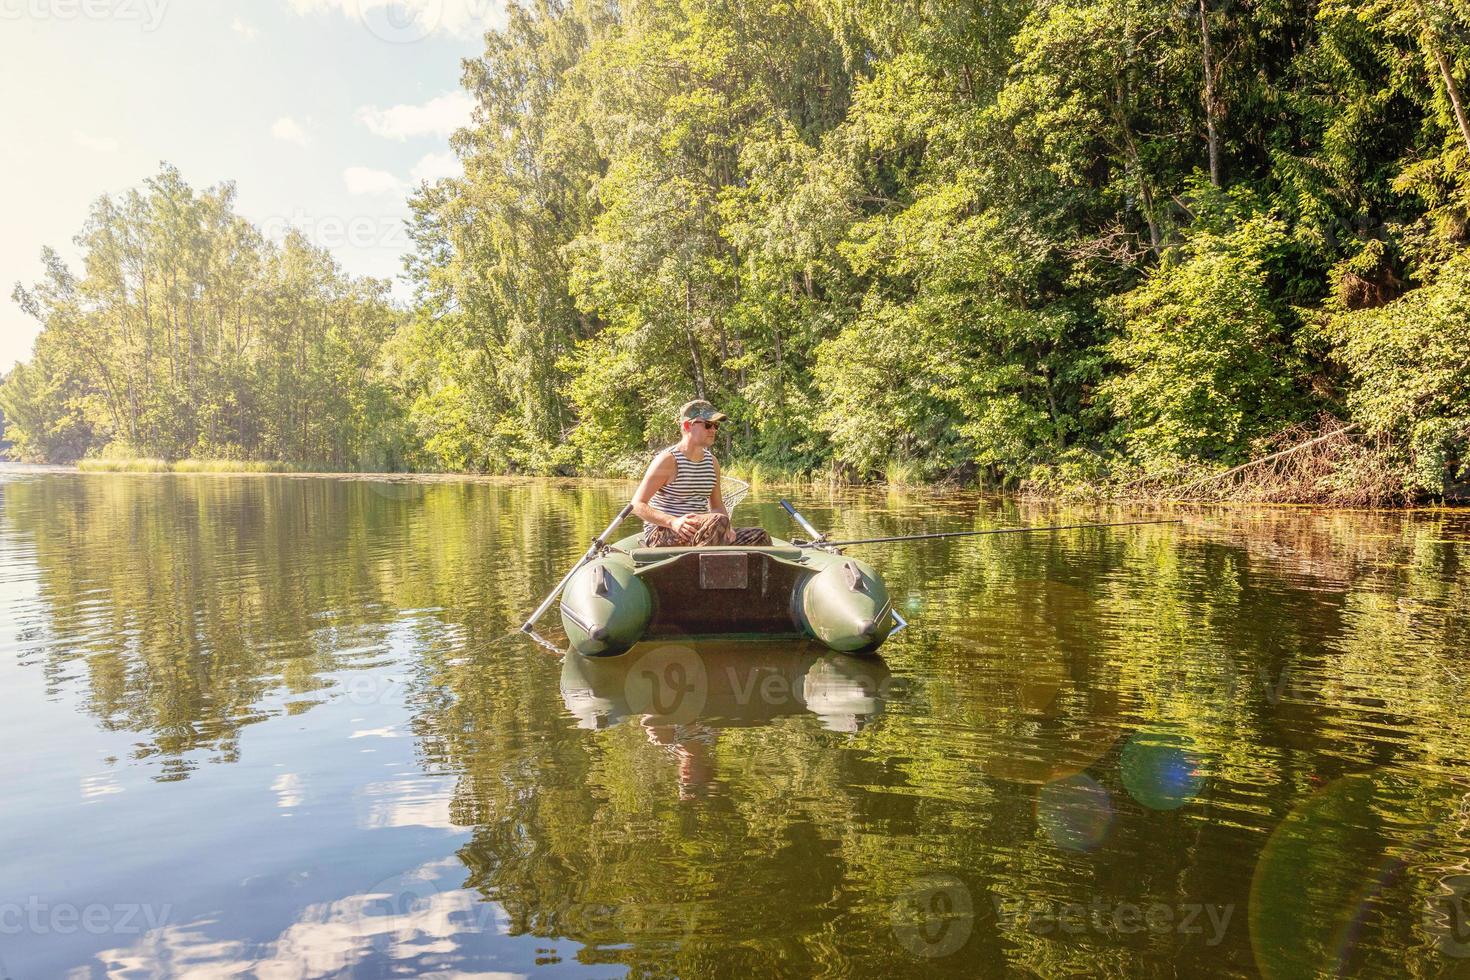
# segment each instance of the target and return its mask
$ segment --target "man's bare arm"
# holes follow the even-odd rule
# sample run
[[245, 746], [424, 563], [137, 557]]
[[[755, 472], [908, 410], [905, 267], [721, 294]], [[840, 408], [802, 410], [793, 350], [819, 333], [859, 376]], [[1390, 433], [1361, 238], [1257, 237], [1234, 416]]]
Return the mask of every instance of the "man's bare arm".
[[677, 465], [671, 454], [662, 451], [650, 464], [632, 499], [633, 511], [635, 515], [649, 523], [659, 526], [676, 530], [677, 518], [651, 506], [651, 498], [677, 475]]

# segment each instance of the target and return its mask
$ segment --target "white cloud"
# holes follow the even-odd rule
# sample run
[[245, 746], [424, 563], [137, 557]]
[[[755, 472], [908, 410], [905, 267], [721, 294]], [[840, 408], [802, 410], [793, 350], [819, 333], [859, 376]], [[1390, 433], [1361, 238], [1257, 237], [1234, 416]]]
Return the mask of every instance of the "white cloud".
[[452, 150], [441, 153], [430, 153], [421, 158], [411, 171], [411, 176], [414, 182], [427, 181], [431, 183], [441, 179], [459, 177], [464, 173], [459, 159]]
[[282, 141], [295, 143], [302, 146], [306, 145], [308, 141], [308, 136], [305, 128], [290, 116], [278, 118], [273, 125], [271, 131], [273, 137]]
[[505, 26], [505, 0], [289, 0], [291, 7], [300, 15], [335, 12], [362, 25], [384, 40], [399, 43], [417, 41], [434, 34], [447, 34], [465, 38], [476, 38], [489, 29]]
[[396, 726], [391, 725], [375, 729], [358, 730], [353, 732], [348, 739], [354, 739], [368, 737], [391, 738], [402, 737], [403, 733]]
[[232, 20], [230, 26], [231, 31], [241, 36], [247, 41], [253, 41], [258, 37], [259, 31], [252, 25], [245, 21], [237, 15]]
[[[517, 949], [488, 938], [511, 935], [511, 921], [501, 905], [487, 901], [475, 890], [455, 886], [465, 875], [464, 867], [453, 857], [396, 874], [363, 891], [330, 901], [306, 904], [296, 919], [275, 937], [248, 943], [209, 935], [220, 930], [218, 917], [204, 918], [182, 926], [138, 918], [149, 929], [132, 944], [96, 953], [100, 971], [107, 975], [260, 976], [285, 979], [380, 972], [384, 962], [414, 963], [452, 955], [461, 974], [487, 980], [523, 980], [528, 974], [489, 969], [517, 955]], [[155, 907], [144, 906], [146, 917]], [[174, 908], [163, 906], [165, 916]]]
[[377, 136], [401, 141], [418, 136], [448, 136], [457, 128], [467, 125], [470, 121], [474, 102], [468, 93], [457, 90], [442, 94], [420, 105], [401, 104], [387, 108], [368, 106], [361, 107], [357, 113], [357, 120]]
[[115, 776], [111, 773], [105, 773], [97, 775], [86, 776], [81, 779], [81, 794], [83, 798], [89, 800], [120, 793], [124, 791], [122, 786], [118, 784]]
[[101, 153], [112, 153], [117, 151], [119, 147], [118, 140], [112, 137], [101, 137], [88, 134], [75, 129], [72, 134], [73, 142], [82, 148]]
[[277, 794], [277, 807], [287, 809], [299, 807], [304, 797], [302, 778], [299, 774], [289, 773], [280, 775], [274, 780], [271, 789]]
[[390, 193], [402, 189], [402, 183], [397, 177], [385, 171], [356, 166], [345, 169], [343, 175], [348, 192], [354, 195], [378, 195]]
[[446, 779], [425, 778], [421, 779], [405, 779], [365, 784], [358, 792], [359, 800], [358, 825], [365, 829], [396, 828], [417, 826], [435, 829], [450, 830], [455, 828], [450, 809], [453, 785]]

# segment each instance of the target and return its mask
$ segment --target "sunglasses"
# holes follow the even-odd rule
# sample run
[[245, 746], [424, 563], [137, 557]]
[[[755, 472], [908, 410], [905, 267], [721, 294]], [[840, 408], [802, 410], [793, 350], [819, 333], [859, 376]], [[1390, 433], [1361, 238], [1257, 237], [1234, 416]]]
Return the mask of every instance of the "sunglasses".
[[720, 422], [713, 422], [705, 420], [692, 420], [697, 424], [701, 425], [705, 428], [711, 430], [718, 430], [720, 426]]

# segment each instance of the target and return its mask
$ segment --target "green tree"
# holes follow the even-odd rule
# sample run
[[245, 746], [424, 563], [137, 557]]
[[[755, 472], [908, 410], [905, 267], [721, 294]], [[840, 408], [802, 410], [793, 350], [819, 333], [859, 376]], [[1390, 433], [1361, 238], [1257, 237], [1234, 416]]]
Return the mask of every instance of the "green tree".
[[139, 190], [97, 200], [77, 241], [84, 254], [84, 275], [76, 277], [52, 250], [42, 254], [48, 275], [31, 289], [16, 287], [16, 300], [43, 325], [32, 361], [11, 373], [0, 392], [19, 451], [33, 458], [65, 462], [93, 452], [125, 452], [166, 457], [235, 457], [288, 460], [352, 469], [372, 457], [380, 466], [398, 459], [401, 449], [383, 444], [396, 438], [398, 406], [378, 372], [378, 352], [399, 323], [382, 281], [348, 279], [326, 253], [292, 231], [278, 247], [233, 211], [233, 185], [194, 191], [174, 168], [166, 167]]
[[1272, 280], [1288, 257], [1292, 245], [1282, 221], [1255, 215], [1219, 228], [1198, 227], [1178, 249], [1178, 258], [1155, 269], [1139, 287], [1110, 301], [1106, 309], [1117, 322], [1118, 336], [1109, 349], [1127, 370], [1107, 380], [1101, 390], [1120, 421], [1124, 445], [1146, 469], [1166, 469], [1185, 461], [1242, 462], [1254, 438], [1268, 434], [1301, 415], [1304, 401], [1298, 380], [1304, 370], [1292, 347], [1293, 314], [1276, 299]]
[[1431, 281], [1381, 307], [1336, 313], [1324, 319], [1323, 329], [1333, 344], [1334, 355], [1349, 371], [1354, 383], [1349, 402], [1355, 419], [1370, 433], [1393, 439], [1402, 457], [1413, 488], [1441, 495], [1449, 481], [1464, 478], [1470, 460], [1465, 451], [1470, 432], [1470, 343], [1470, 255], [1462, 253], [1446, 264]]

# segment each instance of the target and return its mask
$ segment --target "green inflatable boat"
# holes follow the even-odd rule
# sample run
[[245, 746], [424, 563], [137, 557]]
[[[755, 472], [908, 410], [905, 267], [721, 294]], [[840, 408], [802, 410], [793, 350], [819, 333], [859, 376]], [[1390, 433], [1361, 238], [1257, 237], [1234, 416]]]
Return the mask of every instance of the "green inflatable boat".
[[585, 656], [616, 656], [641, 641], [728, 638], [759, 639], [810, 639], [841, 653], [870, 653], [904, 624], [894, 610], [881, 576], [865, 562], [814, 546], [799, 547], [781, 539], [766, 547], [727, 546], [644, 548], [635, 534], [603, 549], [570, 577], [561, 596], [561, 618], [572, 648]]

